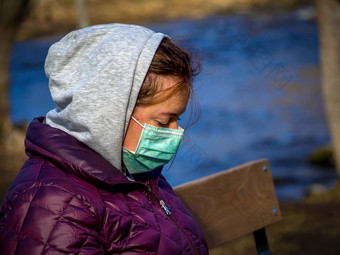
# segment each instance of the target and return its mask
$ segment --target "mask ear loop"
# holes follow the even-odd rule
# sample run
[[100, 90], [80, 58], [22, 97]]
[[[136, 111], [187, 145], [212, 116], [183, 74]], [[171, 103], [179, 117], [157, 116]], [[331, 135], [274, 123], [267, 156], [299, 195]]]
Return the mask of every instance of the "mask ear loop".
[[143, 125], [136, 119], [132, 116], [131, 117], [132, 119], [142, 127], [144, 128], [144, 125]]

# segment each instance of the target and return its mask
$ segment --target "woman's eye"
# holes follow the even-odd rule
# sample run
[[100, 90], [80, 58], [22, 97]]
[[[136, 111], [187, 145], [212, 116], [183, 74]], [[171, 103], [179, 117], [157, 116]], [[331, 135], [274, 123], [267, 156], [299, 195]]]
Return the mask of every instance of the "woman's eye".
[[169, 123], [165, 123], [159, 122], [157, 121], [160, 127], [168, 127]]

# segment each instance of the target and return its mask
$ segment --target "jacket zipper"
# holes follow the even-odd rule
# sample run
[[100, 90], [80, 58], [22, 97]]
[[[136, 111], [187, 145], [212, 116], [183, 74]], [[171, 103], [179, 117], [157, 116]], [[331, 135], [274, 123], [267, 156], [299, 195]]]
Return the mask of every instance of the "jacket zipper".
[[[169, 217], [169, 218], [180, 230], [184, 235], [188, 242], [190, 246], [192, 251], [193, 251], [193, 254], [197, 254], [198, 255], [198, 252], [192, 240], [188, 234], [180, 224], [171, 216], [171, 212], [170, 211], [166, 206], [163, 200], [160, 200], [161, 207], [163, 208], [166, 213]], [[163, 203], [164, 207], [164, 209], [162, 206]]]
[[148, 190], [152, 195], [155, 200], [160, 202], [159, 203], [160, 207], [164, 210], [165, 213], [168, 217], [177, 227], [183, 234], [187, 240], [193, 252], [193, 254], [199, 255], [197, 250], [192, 240], [188, 234], [180, 224], [172, 217], [171, 212], [168, 208], [163, 200], [159, 200], [149, 187], [148, 186]]
[[169, 217], [171, 214], [170, 210], [169, 210], [165, 204], [166, 203], [162, 200], [160, 200], [160, 205], [164, 210]]

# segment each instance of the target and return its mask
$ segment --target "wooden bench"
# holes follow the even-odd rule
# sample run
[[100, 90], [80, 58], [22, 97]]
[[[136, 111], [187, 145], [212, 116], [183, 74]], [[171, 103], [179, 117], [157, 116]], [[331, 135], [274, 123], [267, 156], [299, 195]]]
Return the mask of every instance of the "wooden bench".
[[268, 160], [266, 159], [259, 159], [261, 160], [252, 161], [227, 170], [175, 187], [176, 192], [188, 209], [192, 212], [206, 237], [209, 249], [222, 245], [224, 243], [250, 233], [254, 234], [255, 241], [258, 254], [271, 254], [269, 249], [265, 232], [265, 227], [281, 220], [281, 214], [275, 191]]

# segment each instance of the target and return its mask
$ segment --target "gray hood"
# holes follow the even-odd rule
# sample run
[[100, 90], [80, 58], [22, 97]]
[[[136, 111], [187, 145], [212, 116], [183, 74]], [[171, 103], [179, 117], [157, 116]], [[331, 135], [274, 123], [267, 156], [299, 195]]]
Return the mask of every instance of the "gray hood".
[[45, 71], [48, 78], [51, 95], [57, 107], [47, 113], [46, 123], [51, 126], [62, 130], [79, 140], [97, 152], [117, 168], [121, 170], [121, 152], [123, 139], [142, 84], [157, 48], [165, 35], [160, 33], [156, 33], [146, 28], [134, 25], [114, 24], [94, 26], [72, 32], [50, 47], [45, 64]]

